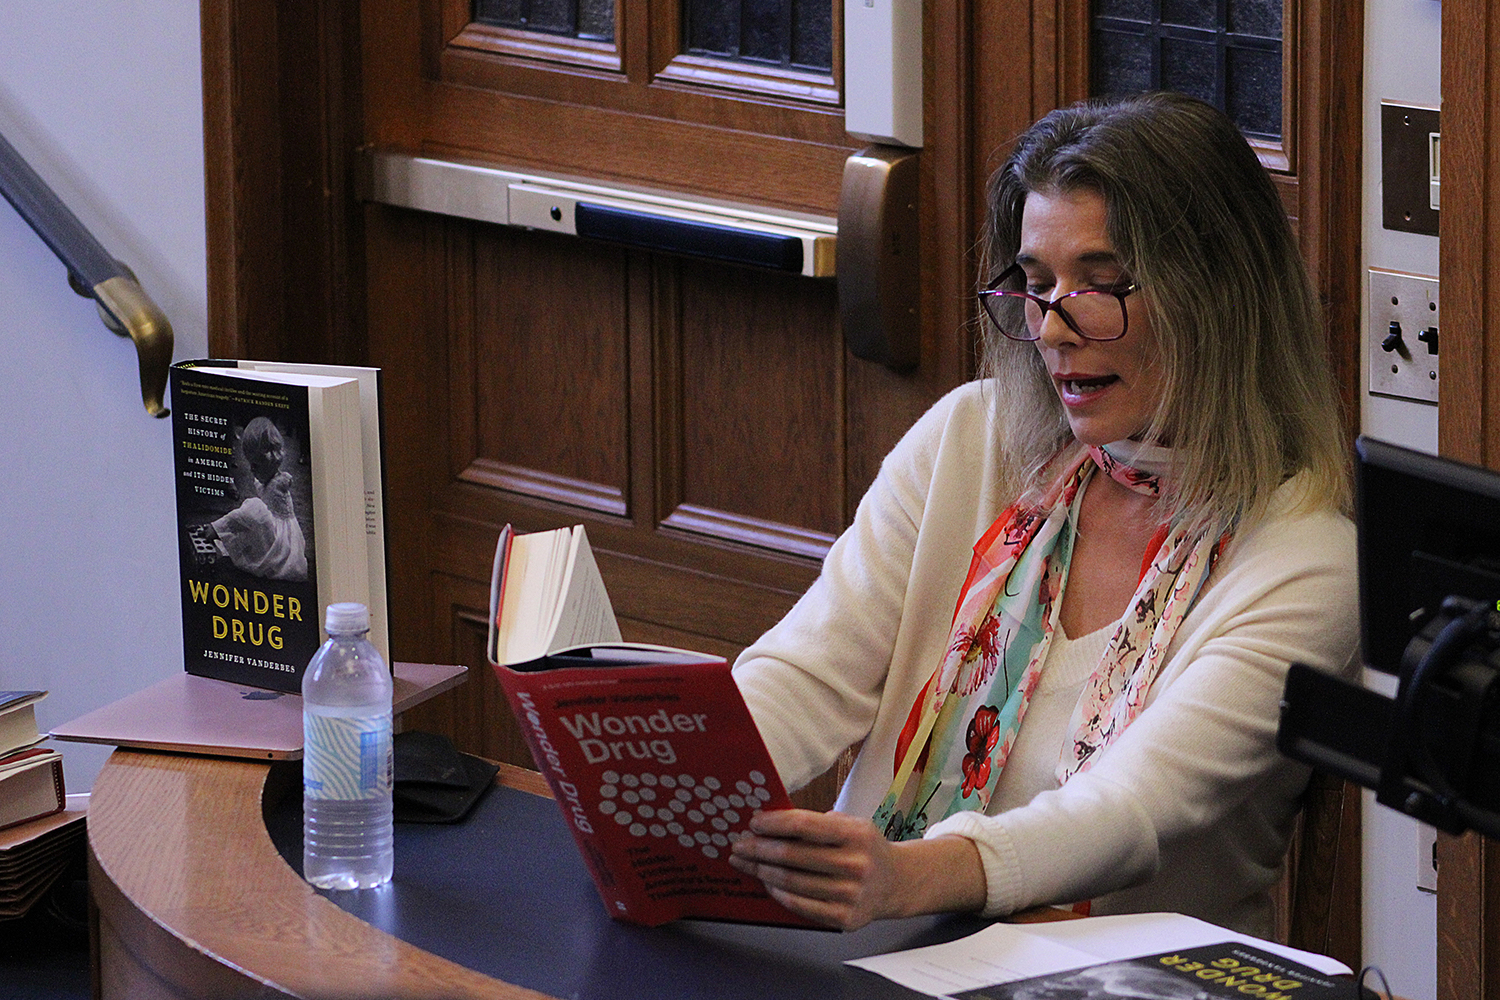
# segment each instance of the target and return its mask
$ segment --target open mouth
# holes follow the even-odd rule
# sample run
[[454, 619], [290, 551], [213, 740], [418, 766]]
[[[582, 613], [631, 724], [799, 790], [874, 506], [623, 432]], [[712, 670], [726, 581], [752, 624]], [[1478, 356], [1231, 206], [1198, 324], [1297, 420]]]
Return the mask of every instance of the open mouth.
[[1065, 393], [1071, 396], [1084, 396], [1098, 391], [1118, 381], [1118, 375], [1106, 375], [1094, 377], [1060, 377], [1057, 381]]

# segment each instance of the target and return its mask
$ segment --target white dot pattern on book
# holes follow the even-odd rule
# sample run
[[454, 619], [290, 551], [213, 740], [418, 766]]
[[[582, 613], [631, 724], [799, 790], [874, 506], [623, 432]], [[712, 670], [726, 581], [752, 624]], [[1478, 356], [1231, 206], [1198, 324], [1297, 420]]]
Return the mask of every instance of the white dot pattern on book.
[[733, 841], [744, 835], [750, 817], [772, 798], [764, 774], [755, 769], [732, 783], [732, 791], [725, 795], [726, 783], [713, 775], [699, 778], [687, 774], [625, 773], [609, 770], [602, 774], [598, 812], [624, 827], [635, 837], [672, 838], [685, 848], [696, 848], [708, 858], [719, 858]]

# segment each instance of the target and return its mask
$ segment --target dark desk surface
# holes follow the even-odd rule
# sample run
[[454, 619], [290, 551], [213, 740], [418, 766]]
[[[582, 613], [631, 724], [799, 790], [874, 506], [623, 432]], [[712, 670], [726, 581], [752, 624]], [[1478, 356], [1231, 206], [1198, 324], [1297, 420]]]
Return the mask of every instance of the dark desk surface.
[[[393, 892], [371, 894], [357, 917], [310, 888], [277, 852], [265, 822], [296, 789], [297, 770], [263, 763], [118, 750], [95, 781], [89, 825], [91, 891], [96, 902], [95, 969], [101, 998], [242, 996], [466, 998], [759, 996], [806, 997], [906, 995], [881, 978], [840, 965], [841, 959], [951, 937], [979, 926], [974, 921], [946, 918], [882, 924], [851, 935], [684, 922], [650, 931], [607, 920], [552, 802], [511, 791], [493, 794], [473, 822], [456, 827], [402, 827]], [[466, 845], [456, 850], [445, 841], [455, 836]]]
[[[670, 997], [710, 997], [723, 1000], [775, 997], [793, 1000], [831, 1000], [838, 997], [910, 997], [921, 996], [871, 973], [842, 965], [843, 960], [958, 937], [984, 926], [978, 918], [950, 917], [879, 923], [850, 934], [681, 920], [661, 928], [641, 928], [608, 919], [554, 801], [511, 788], [495, 787], [458, 826], [397, 824], [395, 876], [391, 885], [370, 891], [321, 893], [347, 912], [417, 947], [494, 978], [556, 996], [590, 1000], [629, 1000]], [[266, 816], [271, 838], [289, 865], [300, 871], [301, 837], [300, 799], [292, 794]]]

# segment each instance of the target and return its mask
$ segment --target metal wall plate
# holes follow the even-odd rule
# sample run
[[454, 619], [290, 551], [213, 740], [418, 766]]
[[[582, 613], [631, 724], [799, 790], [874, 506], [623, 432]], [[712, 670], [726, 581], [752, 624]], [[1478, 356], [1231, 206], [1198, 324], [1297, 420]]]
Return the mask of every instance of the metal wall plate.
[[1440, 385], [1439, 375], [1440, 317], [1437, 278], [1372, 268], [1369, 272], [1367, 351], [1369, 361], [1369, 391], [1373, 394], [1436, 404]]
[[1437, 161], [1437, 138], [1440, 134], [1440, 112], [1435, 109], [1382, 102], [1381, 107], [1381, 160], [1382, 226], [1386, 229], [1438, 236], [1439, 213], [1434, 203], [1439, 165]]

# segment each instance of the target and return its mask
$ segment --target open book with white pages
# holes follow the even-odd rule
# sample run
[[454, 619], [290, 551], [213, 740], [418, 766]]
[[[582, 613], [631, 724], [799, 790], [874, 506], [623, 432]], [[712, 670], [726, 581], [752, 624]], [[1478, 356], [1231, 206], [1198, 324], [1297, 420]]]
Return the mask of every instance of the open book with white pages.
[[847, 963], [876, 973], [910, 989], [935, 997], [949, 997], [992, 985], [1175, 950], [1184, 950], [1231, 941], [1261, 952], [1271, 953], [1328, 976], [1352, 974], [1352, 969], [1333, 959], [1232, 931], [1195, 918], [1175, 913], [1142, 913], [1020, 924], [996, 923], [976, 933], [951, 942], [852, 960]]

